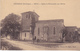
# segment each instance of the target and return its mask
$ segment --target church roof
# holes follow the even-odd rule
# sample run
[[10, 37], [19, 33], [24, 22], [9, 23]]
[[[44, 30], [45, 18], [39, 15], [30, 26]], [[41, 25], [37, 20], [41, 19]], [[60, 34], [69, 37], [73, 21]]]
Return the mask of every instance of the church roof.
[[77, 31], [77, 27], [75, 26], [65, 26], [65, 28], [69, 31]]
[[75, 26], [65, 26], [65, 28], [78, 28]]
[[64, 22], [64, 20], [62, 19], [56, 19], [54, 20], [40, 20], [36, 23], [47, 22]]

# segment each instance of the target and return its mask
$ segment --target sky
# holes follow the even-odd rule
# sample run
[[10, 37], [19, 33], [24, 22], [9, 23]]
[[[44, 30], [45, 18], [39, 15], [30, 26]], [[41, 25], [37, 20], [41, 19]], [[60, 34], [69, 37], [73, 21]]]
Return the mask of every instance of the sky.
[[[0, 6], [1, 4], [0, 11], [1, 11], [0, 14], [1, 12], [0, 17], [0, 21], [3, 19], [9, 14], [13, 13], [21, 16], [21, 13], [29, 11], [33, 11], [37, 13], [40, 17], [39, 16], [39, 20], [49, 20], [60, 19], [64, 19], [64, 25], [67, 26], [75, 26], [80, 27], [80, 0], [0, 0]], [[44, 3], [44, 5], [41, 4]], [[46, 4], [49, 3], [51, 4]], [[60, 4], [63, 3], [62, 5]], [[57, 4], [54, 4], [55, 3]]]

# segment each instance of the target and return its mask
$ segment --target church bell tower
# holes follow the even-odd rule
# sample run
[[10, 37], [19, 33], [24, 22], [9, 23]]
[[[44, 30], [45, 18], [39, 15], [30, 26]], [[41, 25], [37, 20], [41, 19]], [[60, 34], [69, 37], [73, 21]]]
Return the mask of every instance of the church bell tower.
[[39, 17], [35, 12], [29, 11], [30, 12], [26, 12], [22, 13], [22, 23], [21, 21], [22, 27], [22, 31], [30, 31], [30, 27], [35, 25], [32, 25], [38, 21], [38, 17]]
[[[21, 23], [22, 31], [21, 30], [22, 34], [34, 34], [34, 31], [33, 33], [35, 26], [36, 21], [37, 22], [39, 17], [35, 12], [30, 11], [22, 13], [22, 19]], [[32, 32], [32, 30], [33, 30], [33, 31]]]

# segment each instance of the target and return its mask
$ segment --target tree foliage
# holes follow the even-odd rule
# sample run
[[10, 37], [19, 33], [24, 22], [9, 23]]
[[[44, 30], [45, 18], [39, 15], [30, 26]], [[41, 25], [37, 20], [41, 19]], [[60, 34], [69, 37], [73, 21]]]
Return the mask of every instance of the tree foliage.
[[68, 33], [68, 32], [66, 28], [62, 29], [61, 33], [62, 31], [62, 41], [63, 43], [63, 39]]
[[63, 39], [68, 33], [68, 32], [66, 28], [64, 28], [62, 34]]
[[19, 35], [17, 34], [19, 34], [21, 29], [20, 22], [20, 16], [17, 15], [12, 13], [13, 14], [8, 14], [10, 15], [6, 16], [4, 20], [2, 20], [2, 27], [1, 32], [7, 36], [8, 35], [9, 35], [13, 38], [17, 38], [15, 37]]

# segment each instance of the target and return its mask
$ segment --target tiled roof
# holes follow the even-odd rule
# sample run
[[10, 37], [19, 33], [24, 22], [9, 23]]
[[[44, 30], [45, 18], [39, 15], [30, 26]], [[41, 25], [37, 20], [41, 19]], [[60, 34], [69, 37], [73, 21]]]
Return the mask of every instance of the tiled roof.
[[36, 12], [30, 11], [21, 13], [22, 14], [28, 13], [36, 15], [38, 18], [39, 16]]

